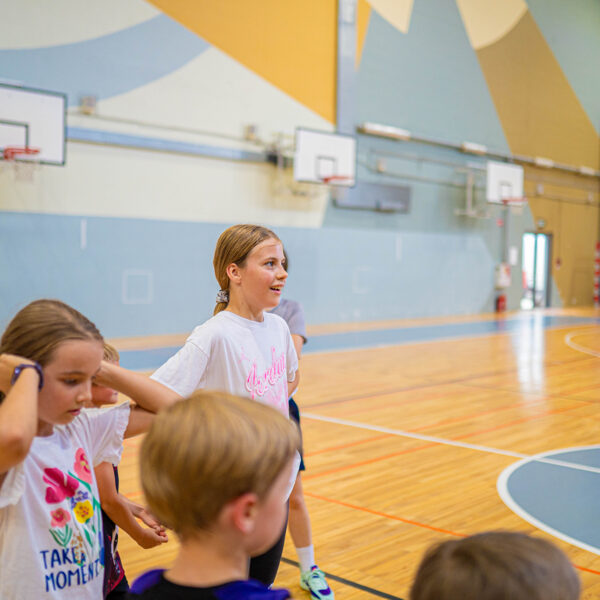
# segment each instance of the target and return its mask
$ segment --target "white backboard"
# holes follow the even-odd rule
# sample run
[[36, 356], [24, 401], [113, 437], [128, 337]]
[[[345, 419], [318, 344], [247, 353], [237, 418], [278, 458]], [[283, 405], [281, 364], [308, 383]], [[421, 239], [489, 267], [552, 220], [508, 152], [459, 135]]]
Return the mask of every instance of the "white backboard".
[[316, 183], [326, 183], [349, 187], [355, 185], [356, 169], [356, 140], [354, 136], [297, 128], [295, 139], [294, 168], [294, 179], [298, 181]]
[[66, 94], [4, 84], [0, 83], [0, 158], [5, 147], [13, 146], [26, 146], [40, 149], [40, 153], [33, 157], [16, 157], [25, 160], [33, 158], [44, 164], [65, 165]]
[[524, 176], [524, 170], [522, 166], [504, 162], [487, 161], [486, 197], [488, 202], [495, 203], [502, 203], [502, 199], [509, 199], [522, 198], [524, 194], [523, 188]]

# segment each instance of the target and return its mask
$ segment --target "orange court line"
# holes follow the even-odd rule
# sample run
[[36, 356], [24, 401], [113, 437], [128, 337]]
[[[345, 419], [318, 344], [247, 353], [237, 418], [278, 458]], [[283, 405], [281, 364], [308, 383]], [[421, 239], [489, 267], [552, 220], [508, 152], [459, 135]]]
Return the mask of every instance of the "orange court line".
[[321, 496], [305, 490], [304, 495], [327, 502], [340, 505], [346, 507], [389, 519], [397, 521], [442, 533], [452, 535], [458, 537], [467, 537], [467, 534], [463, 534], [440, 528], [408, 519], [359, 506], [342, 501]]
[[580, 406], [575, 406], [573, 407], [567, 407], [544, 412], [530, 417], [526, 417], [507, 423], [474, 432], [453, 438], [453, 440], [458, 440], [494, 431], [533, 420], [539, 418], [580, 408]]
[[[465, 422], [472, 419], [497, 413], [512, 409], [518, 408], [518, 404], [512, 404], [498, 408], [459, 417], [438, 421], [435, 423], [411, 429], [410, 432], [417, 432], [434, 427]], [[535, 406], [541, 404], [544, 400], [540, 400], [527, 405], [530, 406]]]
[[[378, 511], [346, 502], [326, 497], [304, 490], [304, 494], [312, 498], [339, 505], [389, 519], [398, 521], [412, 525], [457, 537], [468, 537], [469, 534], [460, 533], [411, 520]], [[594, 574], [600, 575], [600, 571], [595, 570], [572, 563], [575, 568], [584, 571]]]
[[[300, 403], [301, 410], [310, 409], [357, 400], [379, 397], [386, 395], [408, 391], [439, 387], [446, 385], [461, 384], [474, 387], [479, 387], [485, 389], [498, 389], [510, 393], [531, 394], [558, 399], [571, 400], [578, 400], [567, 396], [556, 395], [530, 391], [526, 392], [517, 389], [503, 388], [473, 383], [479, 379], [515, 373], [519, 368], [513, 366], [513, 368], [476, 374], [467, 377], [450, 379], [437, 382], [428, 382], [420, 384], [407, 385], [402, 387], [385, 390], [367, 394], [363, 394], [343, 397], [311, 404]], [[584, 356], [562, 361], [553, 361], [550, 366], [555, 366], [588, 360], [596, 357]], [[584, 402], [589, 400], [581, 399]]]
[[377, 462], [405, 454], [432, 447], [439, 445], [434, 442], [430, 442], [430, 443], [420, 446], [392, 453], [382, 456], [380, 456], [353, 464], [335, 468], [327, 471], [323, 471], [315, 473], [302, 476], [304, 480], [307, 480], [326, 475], [334, 474], [342, 471]]
[[314, 452], [308, 453], [304, 453], [304, 457], [310, 457], [330, 452], [331, 451], [335, 451], [379, 440], [391, 437], [394, 437], [393, 434], [383, 434], [377, 436], [343, 444], [322, 449]]

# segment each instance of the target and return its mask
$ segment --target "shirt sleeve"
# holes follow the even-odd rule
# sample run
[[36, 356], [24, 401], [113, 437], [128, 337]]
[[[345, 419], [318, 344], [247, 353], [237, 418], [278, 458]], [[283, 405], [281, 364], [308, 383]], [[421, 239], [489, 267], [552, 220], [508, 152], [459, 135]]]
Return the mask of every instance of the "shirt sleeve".
[[89, 433], [92, 457], [92, 462], [94, 467], [103, 462], [109, 462], [115, 466], [119, 463], [122, 451], [124, 434], [129, 421], [130, 411], [129, 401], [118, 405], [86, 411], [81, 416]]
[[187, 341], [183, 347], [165, 363], [152, 374], [151, 378], [168, 387], [181, 396], [186, 397], [200, 387], [200, 383], [206, 369], [208, 362], [208, 355], [200, 348], [192, 342]]
[[13, 467], [8, 471], [0, 488], [0, 509], [12, 505], [16, 504], [23, 494], [25, 489], [25, 476], [23, 463], [22, 462]]
[[305, 344], [307, 341], [306, 328], [304, 311], [300, 303], [296, 302], [293, 302], [292, 309], [287, 319], [286, 319], [291, 333], [302, 337]]
[[286, 337], [286, 357], [287, 379], [290, 383], [294, 380], [296, 373], [298, 369], [298, 359], [297, 355], [289, 328], [284, 324], [285, 330], [284, 334]]

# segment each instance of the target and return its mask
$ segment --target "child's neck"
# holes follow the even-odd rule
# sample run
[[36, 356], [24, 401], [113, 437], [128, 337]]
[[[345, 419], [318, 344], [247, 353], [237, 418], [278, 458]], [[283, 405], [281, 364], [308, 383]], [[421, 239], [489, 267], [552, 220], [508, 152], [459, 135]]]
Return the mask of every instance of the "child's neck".
[[248, 578], [248, 570], [249, 558], [240, 546], [236, 550], [222, 546], [216, 539], [204, 540], [194, 540], [181, 541], [180, 550], [171, 568], [166, 573], [166, 578], [176, 584], [193, 587], [210, 587], [237, 580], [244, 580]]
[[226, 309], [226, 310], [246, 319], [258, 322], [262, 322], [264, 319], [264, 308], [260, 308], [252, 307], [242, 300], [235, 297], [232, 297]]

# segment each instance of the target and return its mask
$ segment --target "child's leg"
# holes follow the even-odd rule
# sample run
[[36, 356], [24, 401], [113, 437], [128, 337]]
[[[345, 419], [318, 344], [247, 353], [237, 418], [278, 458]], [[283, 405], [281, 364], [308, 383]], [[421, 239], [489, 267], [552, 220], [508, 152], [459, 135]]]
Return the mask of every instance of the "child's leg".
[[275, 579], [277, 573], [283, 550], [285, 540], [285, 536], [287, 528], [287, 519], [280, 537], [271, 549], [259, 556], [252, 558], [250, 562], [249, 577], [257, 580], [268, 586], [272, 585]]
[[[302, 588], [310, 591], [312, 598], [327, 600], [334, 600], [334, 595], [327, 582], [324, 574], [316, 565], [310, 520], [303, 492], [301, 473], [306, 468], [301, 454], [302, 460], [295, 484], [290, 496], [289, 507], [289, 528], [297, 554], [301, 573], [300, 584]], [[296, 422], [300, 430], [300, 415], [298, 406], [291, 397], [289, 403], [290, 418]]]
[[[312, 540], [310, 520], [304, 497], [301, 476], [301, 472], [299, 472], [289, 500], [289, 520], [288, 522], [289, 530], [296, 548], [304, 548], [312, 544]], [[301, 570], [306, 570], [311, 568], [314, 562], [305, 567], [301, 563]]]

